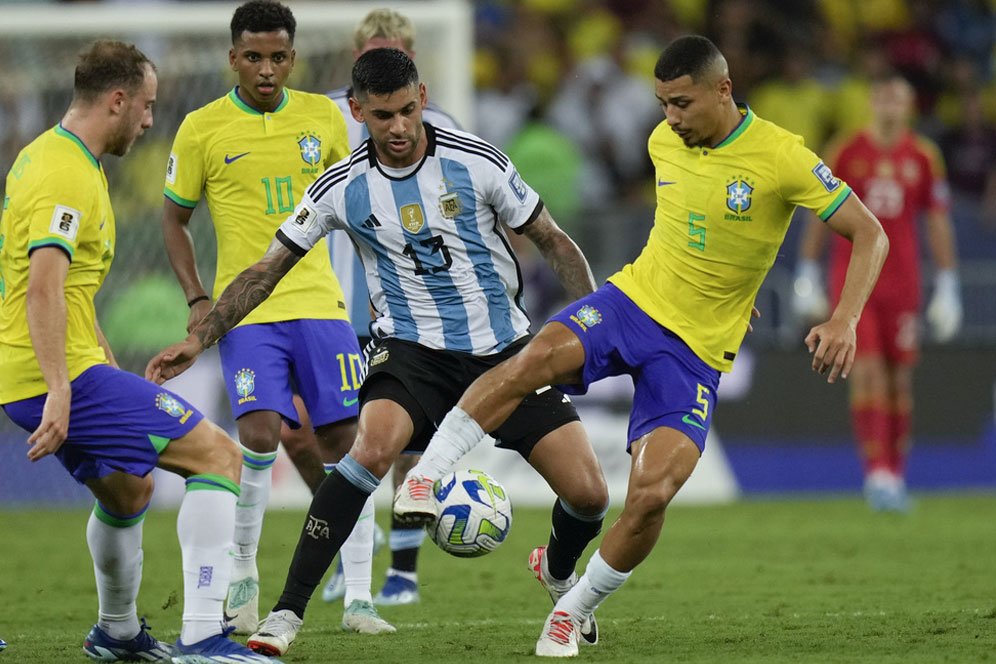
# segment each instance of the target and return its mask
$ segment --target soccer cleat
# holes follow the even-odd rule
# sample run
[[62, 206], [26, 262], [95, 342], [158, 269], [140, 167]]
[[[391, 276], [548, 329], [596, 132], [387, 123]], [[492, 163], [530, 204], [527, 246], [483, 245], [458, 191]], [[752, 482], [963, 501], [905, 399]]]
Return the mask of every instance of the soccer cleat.
[[[550, 575], [546, 558], [546, 546], [541, 546], [534, 549], [530, 554], [528, 562], [529, 568], [542, 586], [546, 589], [555, 605], [563, 595], [571, 589], [578, 581], [578, 577], [575, 571], [567, 580], [556, 580]], [[580, 625], [579, 632], [583, 642], [587, 645], [595, 645], [598, 641], [598, 629], [596, 617], [592, 614]]]
[[8, 644], [2, 639], [0, 639], [0, 652], [1, 652], [6, 649]]
[[303, 623], [302, 619], [296, 616], [292, 611], [286, 609], [278, 611], [272, 611], [260, 624], [256, 633], [249, 637], [247, 644], [248, 648], [254, 652], [269, 656], [276, 656], [285, 654], [294, 640]]
[[258, 573], [254, 565], [249, 576], [233, 580], [230, 584], [226, 601], [225, 616], [226, 622], [235, 629], [235, 634], [245, 635], [252, 634], [259, 625], [259, 592]]
[[417, 582], [396, 574], [388, 573], [383, 587], [374, 598], [374, 604], [385, 606], [405, 605], [418, 603], [420, 599]]
[[125, 661], [169, 661], [174, 651], [171, 645], [157, 640], [149, 632], [149, 626], [142, 617], [139, 634], [129, 640], [121, 640], [113, 638], [97, 625], [93, 626], [85, 638], [83, 648], [85, 654], [95, 660], [104, 662]]
[[232, 664], [247, 663], [272, 664], [279, 661], [257, 654], [241, 644], [229, 639], [228, 635], [232, 633], [233, 628], [229, 627], [217, 634], [190, 645], [183, 644], [179, 638], [176, 643], [176, 653], [172, 659], [173, 664], [210, 664], [217, 663]]
[[350, 631], [363, 634], [383, 634], [396, 632], [396, 628], [381, 617], [372, 603], [364, 600], [355, 600], [344, 610], [342, 621], [342, 628], [346, 631]]
[[342, 599], [345, 595], [346, 588], [344, 571], [341, 560], [339, 560], [335, 569], [329, 580], [322, 590], [322, 600], [329, 603]]
[[893, 474], [889, 471], [878, 470], [870, 472], [865, 480], [864, 491], [867, 503], [872, 510], [878, 512], [891, 512], [906, 513], [911, 509], [912, 503], [907, 491], [903, 478]]
[[540, 636], [536, 644], [535, 652], [536, 656], [545, 657], [574, 657], [578, 655], [578, 626], [567, 612], [554, 610], [547, 618]]
[[437, 517], [434, 498], [432, 492], [433, 482], [427, 478], [419, 476], [408, 476], [398, 487], [394, 498], [393, 509], [395, 516], [400, 523], [412, 527], [422, 526], [432, 523]]

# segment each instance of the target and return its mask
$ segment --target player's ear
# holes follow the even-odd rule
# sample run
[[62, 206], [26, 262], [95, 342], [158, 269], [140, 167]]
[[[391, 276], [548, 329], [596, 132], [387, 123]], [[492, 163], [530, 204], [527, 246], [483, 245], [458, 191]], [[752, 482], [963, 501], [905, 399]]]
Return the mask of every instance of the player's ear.
[[230, 67], [233, 71], [237, 71], [236, 56], [237, 58], [236, 50], [234, 46], [229, 50], [229, 61]]
[[109, 108], [111, 113], [116, 115], [123, 113], [128, 101], [128, 96], [124, 89], [118, 88], [110, 91], [107, 98]]
[[353, 97], [349, 97], [348, 102], [351, 114], [354, 119], [358, 122], [363, 123], [364, 121], [361, 105], [357, 99]]
[[724, 78], [718, 82], [716, 89], [718, 96], [723, 103], [732, 97], [732, 82], [730, 78]]
[[423, 109], [427, 106], [428, 100], [428, 96], [427, 89], [424, 83], [420, 82], [419, 85], [419, 91], [420, 105]]
[[290, 53], [290, 69], [293, 69], [296, 57], [296, 50], [292, 49]]

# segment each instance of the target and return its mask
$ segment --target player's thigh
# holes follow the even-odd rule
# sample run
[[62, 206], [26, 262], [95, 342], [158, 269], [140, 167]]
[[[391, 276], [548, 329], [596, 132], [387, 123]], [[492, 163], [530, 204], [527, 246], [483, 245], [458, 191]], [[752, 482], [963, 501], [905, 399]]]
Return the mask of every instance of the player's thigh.
[[593, 515], [603, 512], [608, 502], [608, 493], [604, 477], [597, 458], [580, 421], [572, 421], [545, 435], [536, 445], [529, 456], [528, 461], [544, 478], [554, 492], [577, 512]]
[[328, 320], [303, 319], [282, 323], [287, 329], [291, 344], [288, 350], [291, 356], [294, 387], [305, 405], [313, 427], [317, 429], [324, 425], [356, 419], [359, 408], [359, 393], [365, 373], [365, 362], [353, 327], [345, 320]]
[[221, 428], [203, 418], [192, 430], [177, 439], [171, 440], [161, 453], [159, 459], [159, 466], [184, 477], [207, 474], [220, 475], [238, 484], [240, 478], [242, 454], [238, 446]]
[[880, 354], [870, 354], [866, 353], [856, 357], [848, 377], [849, 391], [849, 397], [852, 404], [860, 406], [872, 404], [883, 404], [888, 397], [889, 391], [889, 372], [885, 357]]
[[349, 453], [351, 457], [378, 477], [384, 477], [403, 450], [410, 446], [417, 432], [422, 432], [422, 436], [428, 435], [428, 422], [414, 398], [402, 384], [391, 376], [383, 374], [373, 379], [364, 389], [364, 401], [360, 411], [356, 438]]

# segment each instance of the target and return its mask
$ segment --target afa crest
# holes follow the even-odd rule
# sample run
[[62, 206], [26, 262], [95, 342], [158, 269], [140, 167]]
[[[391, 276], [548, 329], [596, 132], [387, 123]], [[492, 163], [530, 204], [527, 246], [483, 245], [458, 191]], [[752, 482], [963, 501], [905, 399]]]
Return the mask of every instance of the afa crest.
[[442, 216], [448, 219], [454, 219], [459, 215], [462, 210], [462, 205], [458, 192], [451, 192], [439, 198], [439, 205]]
[[236, 372], [234, 380], [235, 384], [236, 392], [240, 398], [240, 403], [248, 399], [254, 391], [255, 387], [254, 379], [255, 373], [250, 369], [244, 368]]
[[748, 183], [744, 179], [740, 178], [727, 185], [727, 207], [733, 212], [738, 215], [742, 214], [750, 209], [752, 201], [752, 193], [755, 188]]
[[300, 139], [298, 143], [303, 161], [310, 166], [316, 166], [321, 160], [321, 140], [313, 135], [309, 134]]
[[156, 395], [156, 404], [157, 408], [173, 417], [186, 419], [189, 415], [186, 407], [174, 397], [170, 394], [166, 392], [161, 392]]

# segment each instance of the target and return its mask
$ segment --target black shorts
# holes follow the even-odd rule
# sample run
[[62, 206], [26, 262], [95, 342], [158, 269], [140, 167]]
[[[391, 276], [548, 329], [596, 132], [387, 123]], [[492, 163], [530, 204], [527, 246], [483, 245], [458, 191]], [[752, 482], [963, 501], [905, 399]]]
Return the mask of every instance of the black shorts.
[[[423, 452], [439, 424], [473, 381], [484, 372], [517, 353], [529, 340], [522, 339], [501, 352], [490, 356], [476, 356], [465, 353], [431, 349], [418, 344], [393, 338], [374, 341], [368, 350], [368, 373], [360, 391], [361, 404], [377, 399], [388, 399], [397, 403], [409, 413], [415, 426], [413, 436], [404, 452], [417, 453]], [[527, 461], [536, 443], [547, 434], [568, 423], [580, 420], [568, 396], [554, 388], [546, 388], [525, 398], [508, 419], [492, 434], [497, 440], [497, 447], [517, 450]]]

